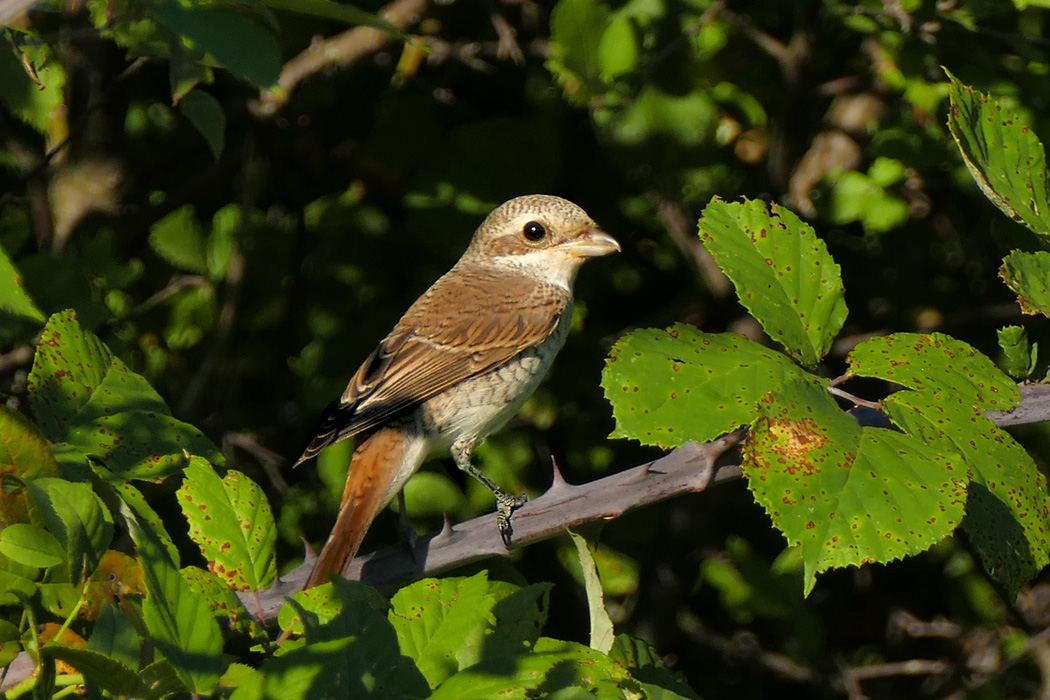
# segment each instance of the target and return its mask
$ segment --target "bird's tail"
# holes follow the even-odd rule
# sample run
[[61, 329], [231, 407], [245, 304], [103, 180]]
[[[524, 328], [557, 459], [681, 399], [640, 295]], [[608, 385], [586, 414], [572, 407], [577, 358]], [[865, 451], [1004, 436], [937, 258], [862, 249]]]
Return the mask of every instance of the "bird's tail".
[[425, 439], [403, 426], [388, 426], [375, 431], [358, 444], [352, 456], [336, 523], [317, 560], [305, 587], [313, 587], [327, 582], [329, 573], [342, 574], [346, 566], [355, 555], [370, 525], [378, 513], [396, 494], [407, 480], [418, 468], [426, 456]]

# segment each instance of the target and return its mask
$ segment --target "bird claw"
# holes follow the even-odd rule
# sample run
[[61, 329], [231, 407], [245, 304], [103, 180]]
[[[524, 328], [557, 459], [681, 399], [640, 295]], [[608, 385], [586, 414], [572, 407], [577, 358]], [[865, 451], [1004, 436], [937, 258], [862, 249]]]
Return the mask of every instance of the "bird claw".
[[513, 528], [511, 522], [511, 518], [514, 511], [528, 502], [528, 496], [523, 494], [513, 498], [507, 494], [503, 493], [497, 495], [497, 509], [496, 513], [498, 529], [505, 547], [509, 548], [512, 542]]

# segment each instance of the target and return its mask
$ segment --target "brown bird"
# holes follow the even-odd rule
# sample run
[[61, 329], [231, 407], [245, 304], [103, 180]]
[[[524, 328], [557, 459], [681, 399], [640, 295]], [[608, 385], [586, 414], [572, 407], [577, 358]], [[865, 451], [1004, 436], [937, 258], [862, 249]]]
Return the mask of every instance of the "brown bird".
[[395, 327], [364, 362], [295, 465], [314, 457], [322, 448], [351, 436], [358, 436], [336, 522], [310, 576], [307, 588], [326, 582], [329, 571], [340, 575], [355, 554], [372, 520], [430, 455], [448, 450], [458, 467], [486, 485], [496, 495], [500, 532], [509, 544], [511, 512], [526, 501], [507, 494], [471, 464], [471, 452], [486, 436], [503, 426], [535, 389], [565, 341], [572, 313], [571, 285], [582, 262], [620, 250], [619, 244], [575, 204], [554, 196], [534, 195], [515, 198], [496, 208], [480, 225], [462, 258], [409, 308]]

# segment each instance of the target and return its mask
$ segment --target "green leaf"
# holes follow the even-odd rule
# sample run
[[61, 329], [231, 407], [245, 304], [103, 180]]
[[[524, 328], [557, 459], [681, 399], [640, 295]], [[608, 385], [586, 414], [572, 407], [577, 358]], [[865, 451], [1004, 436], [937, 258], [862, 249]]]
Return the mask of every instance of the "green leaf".
[[959, 147], [966, 165], [981, 190], [1004, 213], [1041, 235], [1050, 235], [1050, 205], [1044, 147], [1036, 136], [1018, 116], [1007, 112], [999, 102], [980, 92], [961, 83], [945, 69], [950, 81], [950, 106], [948, 122], [949, 130]]
[[40, 652], [50, 658], [64, 661], [84, 675], [85, 679], [98, 685], [98, 687], [116, 696], [142, 697], [149, 695], [149, 688], [144, 685], [137, 672], [120, 661], [93, 650], [48, 643]]
[[551, 33], [550, 58], [545, 65], [563, 87], [567, 97], [578, 103], [586, 103], [592, 96], [605, 90], [600, 76], [601, 70], [598, 63], [598, 53], [610, 16], [610, 9], [600, 0], [562, 0], [553, 7], [550, 19]]
[[1012, 598], [1020, 586], [1031, 578], [1050, 561], [1050, 500], [1045, 479], [1030, 455], [1004, 430], [997, 427], [963, 394], [928, 390], [896, 392], [884, 401], [885, 411], [896, 425], [940, 451], [952, 451], [960, 455], [973, 483], [971, 492], [979, 497], [969, 502], [964, 528], [986, 570], [1006, 588]]
[[666, 92], [653, 85], [646, 85], [634, 100], [621, 110], [606, 110], [596, 114], [596, 121], [615, 141], [625, 146], [639, 146], [652, 139], [664, 138], [672, 140], [681, 147], [694, 147], [709, 143], [714, 135], [720, 110], [717, 104], [706, 91], [696, 90], [680, 95]]
[[228, 621], [230, 627], [253, 639], [262, 640], [266, 638], [266, 632], [257, 619], [248, 612], [243, 603], [231, 587], [217, 575], [199, 568], [190, 566], [181, 570], [182, 575], [192, 589], [205, 597], [216, 619], [222, 622]]
[[607, 399], [611, 402], [616, 423], [612, 436], [635, 439], [645, 444], [671, 448], [690, 441], [705, 442], [747, 425], [755, 418], [757, 400], [787, 378], [804, 373], [785, 356], [733, 334], [707, 334], [685, 324], [678, 324], [667, 330], [642, 329], [625, 336], [613, 347], [603, 374], [602, 385]]
[[385, 612], [389, 606], [387, 601], [374, 589], [359, 582], [337, 578], [331, 582], [298, 592], [290, 597], [295, 606], [286, 603], [278, 613], [278, 623], [282, 630], [299, 635], [304, 634], [304, 626], [299, 614], [306, 613], [315, 626], [327, 624], [338, 617], [348, 600], [355, 605], [364, 602], [377, 611]]
[[77, 585], [95, 570], [111, 542], [113, 534], [112, 516], [88, 483], [75, 483], [56, 478], [42, 478], [27, 483], [27, 488], [40, 509], [48, 530], [55, 536], [63, 549], [68, 562], [73, 583]]
[[201, 274], [207, 273], [208, 269], [204, 238], [201, 226], [195, 216], [195, 208], [190, 203], [173, 211], [152, 225], [150, 229], [149, 243], [152, 249], [165, 260], [178, 269]]
[[996, 331], [1000, 347], [1003, 352], [1003, 359], [1004, 371], [1016, 380], [1024, 380], [1034, 372], [1038, 360], [1037, 346], [1029, 343], [1025, 329], [1018, 326], [1008, 326]]
[[106, 601], [101, 605], [99, 614], [91, 630], [91, 635], [88, 640], [88, 649], [133, 669], [138, 669], [142, 651], [142, 641], [133, 623], [113, 603]]
[[64, 549], [55, 536], [42, 528], [29, 524], [17, 523], [0, 530], [0, 553], [24, 565], [42, 568], [54, 566], [64, 561]]
[[244, 217], [241, 206], [234, 204], [230, 204], [216, 211], [212, 219], [212, 231], [208, 238], [206, 252], [208, 271], [211, 279], [217, 281], [226, 277], [237, 250], [237, 235], [242, 227]]
[[34, 580], [39, 573], [39, 569], [21, 564], [5, 556], [0, 553], [0, 605], [13, 605], [19, 602], [19, 595], [29, 596], [36, 592], [37, 586]]
[[636, 69], [639, 58], [639, 46], [633, 23], [630, 17], [626, 15], [620, 15], [612, 21], [602, 34], [598, 49], [598, 61], [601, 72], [605, 79], [612, 80]]
[[583, 575], [585, 593], [587, 598], [590, 621], [590, 637], [589, 646], [593, 649], [607, 654], [613, 645], [614, 637], [613, 623], [605, 607], [604, 595], [595, 562], [585, 539], [570, 530], [568, 533], [576, 549]]
[[[623, 689], [632, 687], [634, 683], [627, 671], [606, 655], [579, 644], [544, 638], [537, 641], [534, 652], [515, 658], [510, 665], [507, 659], [492, 658], [453, 675], [431, 694], [431, 700], [469, 699], [486, 700], [493, 698], [522, 700], [533, 697], [625, 697]], [[569, 689], [580, 689], [588, 694], [561, 695]]]
[[226, 120], [221, 104], [210, 94], [200, 89], [194, 89], [184, 95], [179, 103], [179, 107], [182, 112], [190, 121], [206, 141], [215, 159], [218, 160], [224, 148]]
[[1013, 251], [1004, 258], [999, 274], [1009, 287], [1018, 297], [1018, 302], [1023, 313], [1033, 315], [1039, 313], [1050, 317], [1050, 252], [1042, 251], [1031, 253], [1020, 251]]
[[73, 312], [68, 310], [53, 315], [47, 323], [38, 346], [28, 385], [30, 404], [44, 432], [54, 444], [60, 459], [79, 469], [88, 457], [102, 461], [117, 479], [144, 479], [159, 480], [179, 471], [186, 460], [185, 452], [202, 455], [214, 462], [221, 462], [222, 456], [210, 441], [197, 429], [172, 417], [162, 399], [143, 377], [133, 372], [94, 335], [81, 329]]
[[728, 203], [715, 199], [705, 208], [699, 224], [701, 240], [718, 265], [733, 283], [740, 301], [759, 322], [767, 334], [804, 365], [813, 367], [826, 354], [834, 337], [842, 327], [847, 314], [839, 267], [830, 256], [824, 243], [792, 212], [775, 204], [769, 212], [762, 201], [746, 200], [741, 203]]
[[452, 675], [486, 658], [510, 656], [525, 653], [529, 643], [537, 639], [544, 614], [548, 586], [530, 586], [523, 590], [505, 582], [488, 581], [486, 571], [467, 578], [426, 579], [401, 589], [392, 599], [389, 620], [397, 632], [402, 652], [413, 659], [431, 687], [439, 685]]
[[248, 81], [261, 88], [270, 87], [277, 82], [281, 66], [279, 45], [273, 32], [231, 6], [186, 4], [173, 0], [166, 0], [152, 7], [154, 16], [165, 25], [189, 41], [197, 48], [209, 54], [221, 65], [235, 76]]
[[0, 310], [12, 315], [27, 318], [40, 322], [44, 321], [45, 317], [25, 290], [19, 273], [5, 251], [0, 246]]
[[222, 634], [205, 598], [193, 590], [173, 565], [156, 536], [141, 526], [133, 514], [125, 507], [124, 515], [137, 548], [147, 594], [143, 602], [143, 619], [157, 648], [171, 664], [178, 677], [190, 692], [208, 694], [218, 681], [222, 665]]
[[190, 525], [190, 536], [199, 546], [211, 570], [235, 590], [257, 590], [267, 587], [276, 577], [276, 563], [274, 551], [277, 533], [269, 503], [257, 485], [242, 473], [231, 469], [221, 480], [206, 459], [193, 456], [185, 470], [185, 479], [177, 494], [179, 503]]
[[6, 667], [13, 661], [22, 650], [21, 637], [19, 630], [15, 625], [6, 620], [0, 620], [0, 667]]
[[409, 35], [388, 21], [374, 14], [366, 12], [352, 5], [335, 2], [328, 0], [262, 0], [262, 4], [271, 9], [297, 13], [324, 19], [331, 19], [354, 25], [368, 26], [386, 33], [403, 40], [410, 40]]
[[58, 476], [59, 468], [52, 452], [40, 430], [19, 413], [0, 405], [0, 434], [3, 438], [0, 442], [0, 525], [9, 525], [29, 520], [30, 503], [22, 483], [38, 478]]
[[244, 700], [269, 698], [308, 699], [323, 697], [348, 698], [380, 697], [385, 698], [423, 698], [429, 695], [427, 682], [412, 662], [402, 654], [395, 631], [385, 614], [386, 603], [372, 590], [362, 584], [337, 579], [332, 583], [311, 590], [325, 589], [336, 602], [337, 614], [322, 625], [311, 624], [307, 630], [308, 644], [294, 649], [263, 665], [258, 675], [253, 676], [232, 695], [232, 700]]
[[[6, 48], [0, 52], [0, 102], [13, 114], [40, 133], [47, 134], [64, 104], [64, 90], [66, 82], [66, 71], [49, 45], [42, 43], [38, 45], [22, 45], [19, 50], [13, 51]], [[32, 74], [27, 70], [27, 66], [32, 67]]]
[[757, 501], [793, 546], [801, 546], [805, 571], [804, 589], [807, 596], [815, 584], [815, 575], [828, 569], [873, 562], [887, 562], [924, 551], [951, 534], [962, 520], [966, 498], [966, 474], [958, 454], [942, 454], [916, 438], [881, 428], [864, 428], [838, 407], [827, 391], [827, 381], [813, 378], [786, 382], [779, 392], [766, 395], [744, 448], [742, 468]]
[[616, 635], [612, 648], [608, 651], [611, 658], [630, 670], [632, 677], [641, 683], [649, 698], [688, 698], [699, 700], [698, 696], [689, 686], [682, 674], [668, 669], [664, 664], [658, 651], [644, 641], [624, 634]]
[[872, 338], [856, 346], [848, 357], [851, 375], [884, 379], [909, 389], [950, 396], [954, 399], [981, 410], [1009, 411], [1019, 404], [1021, 396], [1014, 382], [997, 368], [991, 360], [966, 343], [940, 333], [927, 334], [898, 333], [887, 336]]

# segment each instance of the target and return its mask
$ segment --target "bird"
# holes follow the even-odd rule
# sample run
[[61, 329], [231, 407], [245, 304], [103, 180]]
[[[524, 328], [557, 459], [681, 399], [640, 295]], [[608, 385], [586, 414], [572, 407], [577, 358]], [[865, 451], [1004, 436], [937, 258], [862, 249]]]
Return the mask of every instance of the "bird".
[[584, 261], [620, 251], [620, 245], [579, 206], [561, 197], [537, 194], [513, 198], [494, 209], [478, 227], [461, 259], [413, 303], [352, 377], [340, 398], [328, 411], [295, 466], [315, 457], [323, 448], [353, 436], [356, 440], [335, 524], [313, 566], [306, 588], [326, 583], [331, 572], [340, 576], [358, 549], [373, 519], [400, 491], [405, 482], [429, 457], [449, 453], [457, 466], [495, 493], [499, 531], [509, 547], [511, 514], [527, 500], [509, 495], [470, 462], [474, 448], [511, 418], [541, 382], [566, 339], [573, 307], [572, 283]]

